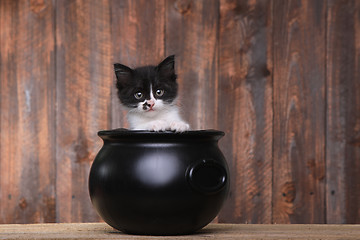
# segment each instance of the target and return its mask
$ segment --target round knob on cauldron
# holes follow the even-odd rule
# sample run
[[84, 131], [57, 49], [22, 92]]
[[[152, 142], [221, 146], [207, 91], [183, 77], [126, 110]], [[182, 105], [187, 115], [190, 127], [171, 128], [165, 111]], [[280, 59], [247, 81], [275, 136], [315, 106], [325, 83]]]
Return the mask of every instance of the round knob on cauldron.
[[227, 179], [227, 173], [225, 168], [220, 164], [215, 161], [211, 160], [203, 160], [196, 163], [189, 168], [187, 172], [187, 178], [191, 186], [196, 190], [204, 194], [214, 194], [220, 191], [225, 187]]

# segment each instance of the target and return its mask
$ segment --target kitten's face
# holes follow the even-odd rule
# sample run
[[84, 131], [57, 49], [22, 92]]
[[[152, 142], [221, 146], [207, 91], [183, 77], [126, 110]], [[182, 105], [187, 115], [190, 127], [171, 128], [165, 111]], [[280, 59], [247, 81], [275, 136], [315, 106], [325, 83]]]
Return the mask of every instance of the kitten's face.
[[174, 56], [169, 56], [157, 66], [147, 66], [133, 69], [121, 64], [114, 64], [115, 72], [117, 79], [118, 96], [122, 104], [134, 112], [146, 113], [150, 115], [165, 109], [173, 104], [177, 95], [177, 89], [176, 76], [174, 68]]

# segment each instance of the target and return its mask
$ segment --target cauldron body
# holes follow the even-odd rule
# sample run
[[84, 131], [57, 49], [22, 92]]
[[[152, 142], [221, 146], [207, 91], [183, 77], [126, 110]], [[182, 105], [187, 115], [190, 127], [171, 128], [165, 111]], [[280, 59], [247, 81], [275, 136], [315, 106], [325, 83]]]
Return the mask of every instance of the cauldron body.
[[97, 155], [90, 170], [89, 183], [89, 192], [94, 207], [103, 220], [111, 226], [126, 233], [152, 235], [168, 235], [189, 234], [202, 228], [214, 219], [220, 210], [229, 190], [229, 182], [228, 169], [225, 159], [218, 146], [218, 141], [225, 133], [213, 130], [191, 131], [182, 133], [164, 132], [132, 131], [124, 129], [114, 129], [116, 130], [101, 131], [97, 134], [105, 141], [103, 146]]

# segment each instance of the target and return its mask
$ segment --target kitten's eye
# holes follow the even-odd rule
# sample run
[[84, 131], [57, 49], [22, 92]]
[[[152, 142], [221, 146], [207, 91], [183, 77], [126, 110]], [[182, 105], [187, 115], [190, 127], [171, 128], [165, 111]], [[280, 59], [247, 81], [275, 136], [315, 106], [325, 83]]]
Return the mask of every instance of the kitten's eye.
[[138, 92], [134, 94], [135, 98], [137, 99], [141, 99], [143, 96], [144, 95], [140, 92]]
[[165, 91], [161, 89], [157, 89], [159, 90], [156, 90], [156, 95], [159, 97], [163, 96], [164, 92]]

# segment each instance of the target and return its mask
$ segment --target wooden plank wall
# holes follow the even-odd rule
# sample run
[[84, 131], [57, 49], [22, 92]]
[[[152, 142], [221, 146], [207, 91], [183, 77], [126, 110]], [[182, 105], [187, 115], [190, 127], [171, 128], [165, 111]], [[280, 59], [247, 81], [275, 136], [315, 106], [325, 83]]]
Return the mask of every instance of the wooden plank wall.
[[275, 42], [274, 53], [274, 82], [273, 86], [274, 92], [274, 131], [273, 194], [273, 222], [278, 223], [294, 222], [301, 223], [307, 223], [310, 218], [312, 223], [325, 223], [325, 209], [318, 206], [325, 206], [325, 129], [325, 64], [326, 56], [325, 52], [326, 34], [326, 1], [283, 1], [274, 1], [274, 13], [273, 24], [278, 27], [274, 29], [273, 38]]
[[272, 219], [272, 146], [273, 138], [272, 79], [271, 74], [273, 67], [272, 44], [272, 1], [221, 1], [220, 11], [219, 60], [219, 113], [218, 128], [226, 131], [226, 136], [222, 142], [221, 146], [230, 165], [232, 187], [228, 201], [219, 217], [219, 222], [271, 223]]
[[327, 29], [327, 54], [328, 58], [327, 67], [327, 99], [326, 154], [327, 158], [326, 165], [326, 195], [327, 223], [360, 223], [360, 159], [360, 1], [340, 1], [332, 0], [328, 2]]
[[0, 223], [77, 222], [101, 221], [92, 208], [87, 191], [87, 179], [92, 160], [102, 144], [96, 134], [99, 129], [127, 127], [125, 113], [119, 105], [114, 86], [113, 62], [119, 62], [133, 67], [146, 64], [156, 64], [169, 54], [176, 54], [176, 66], [179, 78], [180, 99], [184, 116], [195, 129], [217, 128], [227, 133], [219, 143], [229, 163], [231, 175], [231, 188], [229, 198], [215, 222], [242, 223], [360, 223], [360, 3], [355, 0], [210, 0], [0, 0]]
[[55, 182], [56, 170], [55, 116], [56, 112], [55, 44], [54, 33], [55, 26], [54, 17], [54, 6], [51, 1], [41, 2], [29, 1], [0, 1], [0, 112], [0, 129], [1, 133], [0, 144], [0, 222], [55, 222], [56, 192]]

